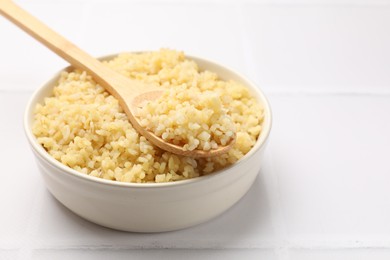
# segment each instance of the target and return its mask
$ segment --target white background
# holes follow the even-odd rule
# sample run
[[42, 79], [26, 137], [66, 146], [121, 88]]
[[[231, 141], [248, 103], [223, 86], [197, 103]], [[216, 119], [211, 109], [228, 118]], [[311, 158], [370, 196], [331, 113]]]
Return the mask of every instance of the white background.
[[319, 259], [390, 259], [390, 1], [351, 0], [279, 1], [198, 1], [194, 0], [180, 1], [110, 1], [20, 0], [19, 4], [75, 43], [95, 56], [124, 51], [151, 50], [167, 47], [212, 59], [236, 69], [256, 81], [269, 97], [273, 109], [274, 123], [266, 158], [258, 179], [247, 195], [225, 214], [207, 223], [181, 231], [157, 234], [135, 234], [115, 231], [103, 228], [79, 218], [57, 202], [44, 187], [22, 129], [22, 117], [26, 103], [32, 92], [67, 64], [0, 16], [0, 131], [1, 135], [0, 158], [0, 259], [129, 259], [264, 259], [294, 260]]

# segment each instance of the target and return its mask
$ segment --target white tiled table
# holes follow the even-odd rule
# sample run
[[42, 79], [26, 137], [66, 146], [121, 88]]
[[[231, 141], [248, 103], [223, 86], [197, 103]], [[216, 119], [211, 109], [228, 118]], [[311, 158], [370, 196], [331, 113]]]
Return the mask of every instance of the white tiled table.
[[351, 0], [279, 1], [167, 1], [108, 1], [25, 0], [18, 3], [73, 41], [96, 56], [122, 51], [149, 50], [168, 47], [211, 58], [235, 68], [256, 81], [269, 96], [274, 116], [274, 126], [266, 160], [255, 184], [243, 199], [225, 214], [207, 223], [181, 231], [157, 234], [133, 234], [106, 229], [81, 219], [59, 204], [46, 190], [37, 170], [22, 129], [22, 114], [27, 101], [33, 90], [42, 84], [55, 72], [67, 64], [4, 19], [0, 18], [0, 131], [1, 135], [0, 160], [2, 166], [0, 184], [0, 259], [138, 259], [277, 259], [281, 260], [336, 259], [390, 259], [390, 1]]

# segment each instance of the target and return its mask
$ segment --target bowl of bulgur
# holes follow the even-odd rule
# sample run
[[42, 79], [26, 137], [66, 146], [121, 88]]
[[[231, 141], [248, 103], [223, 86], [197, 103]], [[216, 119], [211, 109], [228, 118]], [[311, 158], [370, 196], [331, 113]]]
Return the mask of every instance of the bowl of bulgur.
[[100, 58], [106, 65], [128, 77], [157, 85], [165, 92], [160, 99], [139, 107], [139, 115], [145, 127], [173, 143], [186, 143], [188, 149], [210, 150], [219, 145], [228, 143], [234, 135], [235, 143], [228, 153], [211, 158], [190, 158], [169, 153], [154, 146], [134, 129], [116, 100], [84, 72], [69, 67], [62, 70], [33, 94], [26, 109], [24, 121], [25, 131], [39, 169], [48, 189], [57, 200], [78, 215], [100, 225], [119, 230], [138, 232], [158, 232], [175, 230], [192, 226], [208, 220], [220, 214], [232, 206], [248, 191], [258, 174], [271, 127], [271, 113], [268, 101], [262, 91], [253, 83], [237, 72], [209, 60], [187, 55], [178, 51], [163, 49], [158, 51], [125, 53]]

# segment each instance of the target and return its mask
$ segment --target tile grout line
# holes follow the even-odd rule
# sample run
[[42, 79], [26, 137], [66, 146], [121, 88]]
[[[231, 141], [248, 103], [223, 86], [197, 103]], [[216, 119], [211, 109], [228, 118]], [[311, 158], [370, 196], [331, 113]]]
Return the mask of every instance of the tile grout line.
[[[263, 247], [255, 246], [224, 247], [212, 245], [207, 247], [193, 247], [181, 246], [177, 247], [173, 246], [124, 246], [122, 245], [114, 246], [110, 244], [98, 244], [94, 245], [86, 244], [82, 244], [75, 246], [49, 246], [37, 245], [32, 249], [43, 250], [86, 250], [84, 251], [92, 250], [110, 250], [114, 251], [121, 250], [184, 250], [249, 250], [253, 249], [264, 250], [273, 250], [276, 248], [282, 248], [280, 241], [279, 242], [270, 243]], [[287, 241], [284, 242], [283, 250], [297, 249], [300, 250], [326, 250], [333, 251], [337, 250], [372, 249], [379, 249], [390, 250], [390, 244], [382, 241], [377, 241], [347, 240], [343, 241], [330, 239], [313, 242], [312, 240], [298, 240], [290, 239], [287, 244]], [[285, 252], [286, 255], [289, 252]]]
[[315, 241], [311, 240], [306, 240], [294, 239], [290, 240], [289, 249], [318, 250], [334, 250], [357, 249], [381, 249], [390, 250], [390, 243], [388, 239], [389, 238], [385, 238], [381, 240], [365, 240], [353, 239], [341, 240], [337, 239], [319, 240]]
[[[267, 197], [270, 207], [271, 220], [277, 241], [280, 241], [280, 243], [276, 242], [276, 245], [274, 247], [274, 251], [277, 259], [282, 260], [290, 260], [286, 239], [286, 233], [284, 225], [282, 210], [280, 203], [279, 188], [277, 177], [274, 175], [270, 175], [265, 173], [263, 176], [266, 188]], [[237, 6], [239, 23], [241, 30], [241, 42], [243, 51], [244, 59], [248, 73], [256, 77], [256, 65], [253, 59], [253, 46], [249, 39], [249, 33], [246, 25], [244, 5], [240, 4], [241, 5]], [[268, 161], [269, 167], [273, 168], [271, 150], [269, 146], [267, 152], [268, 156], [265, 156], [264, 162]], [[254, 79], [257, 81], [259, 79]], [[270, 142], [273, 140], [271, 138]]]

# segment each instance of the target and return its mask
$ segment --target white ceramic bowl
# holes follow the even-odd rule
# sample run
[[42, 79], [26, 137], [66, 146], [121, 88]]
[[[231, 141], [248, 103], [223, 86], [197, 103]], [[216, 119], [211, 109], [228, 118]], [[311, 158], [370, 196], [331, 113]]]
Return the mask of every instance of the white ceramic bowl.
[[[260, 102], [264, 104], [265, 112], [265, 118], [262, 132], [256, 144], [251, 151], [235, 164], [222, 170], [209, 175], [187, 180], [168, 183], [152, 183], [148, 184], [124, 183], [97, 178], [80, 173], [62, 164], [51, 157], [37, 141], [31, 130], [34, 108], [37, 103], [42, 103], [44, 98], [51, 95], [52, 89], [59, 77], [59, 72], [48, 82], [34, 93], [29, 102], [25, 112], [24, 123], [25, 131], [35, 157], [39, 169], [49, 190], [55, 198], [72, 211], [83, 218], [100, 225], [119, 230], [138, 232], [155, 232], [170, 231], [189, 227], [204, 222], [221, 214], [242, 198], [252, 185], [260, 169], [264, 151], [271, 127], [271, 113], [268, 101], [256, 85], [238, 73], [214, 62], [193, 56], [188, 56], [199, 64], [200, 68], [216, 72], [222, 79], [232, 79], [246, 85]], [[101, 58], [108, 59], [114, 57], [112, 55]]]

